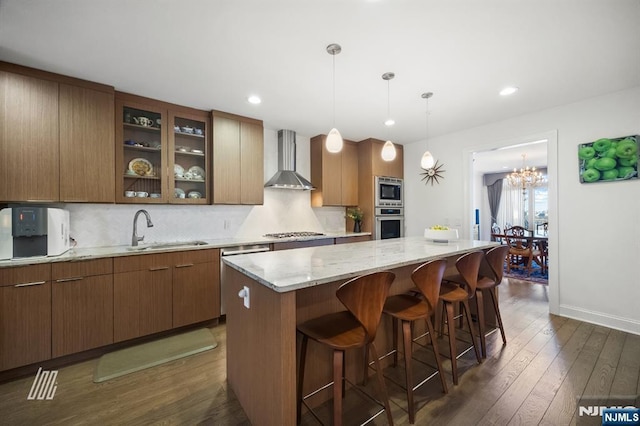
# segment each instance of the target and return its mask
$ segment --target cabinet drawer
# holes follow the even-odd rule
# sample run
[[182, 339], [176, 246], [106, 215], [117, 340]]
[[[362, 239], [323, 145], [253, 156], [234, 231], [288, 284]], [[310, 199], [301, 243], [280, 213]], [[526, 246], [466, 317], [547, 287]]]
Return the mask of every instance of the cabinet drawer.
[[72, 278], [79, 278], [98, 275], [104, 275], [113, 273], [113, 262], [111, 258], [74, 262], [56, 263], [52, 264], [52, 280], [62, 280]]
[[180, 252], [176, 252], [172, 253], [171, 262], [173, 266], [177, 266], [191, 264], [198, 264], [212, 262], [220, 262], [219, 249], [210, 249], [208, 250], [196, 250]]
[[169, 253], [160, 253], [158, 254], [139, 255], [122, 257], [117, 257], [113, 259], [113, 267], [114, 273], [118, 273], [134, 271], [156, 270], [163, 269], [167, 269], [171, 268], [173, 261]]
[[51, 280], [51, 264], [41, 264], [39, 265], [33, 265], [8, 268], [0, 268], [0, 286], [11, 286], [25, 284], [45, 282]]

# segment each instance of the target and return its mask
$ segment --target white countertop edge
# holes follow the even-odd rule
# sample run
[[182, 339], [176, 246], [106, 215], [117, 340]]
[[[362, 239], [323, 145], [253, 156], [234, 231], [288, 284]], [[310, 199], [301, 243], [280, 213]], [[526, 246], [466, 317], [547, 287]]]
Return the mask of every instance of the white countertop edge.
[[[129, 245], [123, 246], [90, 247], [84, 248], [72, 248], [59, 256], [38, 256], [0, 260], [0, 268], [34, 265], [38, 264], [62, 262], [69, 262], [112, 257], [132, 256], [148, 254], [155, 254], [181, 251], [202, 250], [254, 244], [269, 244], [273, 243], [322, 239], [344, 238], [362, 236], [371, 236], [369, 232], [354, 233], [349, 231], [344, 233], [327, 233], [321, 236], [314, 236], [290, 238], [251, 237], [237, 237], [214, 239], [197, 239], [208, 244], [193, 246], [179, 246], [160, 249], [144, 250], [131, 250]], [[139, 245], [140, 247], [158, 244], [172, 243], [175, 241], [154, 241]]]
[[[242, 273], [275, 292], [282, 293], [298, 290], [341, 280], [345, 280], [369, 273], [380, 271], [393, 269], [413, 265], [418, 265], [430, 260], [449, 257], [469, 252], [471, 248], [463, 248], [442, 254], [412, 258], [405, 261], [398, 262], [394, 262], [384, 265], [378, 265], [374, 267], [359, 267], [341, 274], [332, 275], [310, 281], [304, 281], [292, 284], [284, 285], [277, 285], [261, 276], [233, 262], [235, 257], [223, 258], [223, 262], [228, 266]], [[461, 240], [453, 241], [446, 243], [433, 242], [426, 239], [422, 239], [427, 243], [432, 244], [438, 247], [452, 247], [457, 245], [465, 240]], [[475, 242], [484, 244], [474, 248], [480, 250], [500, 245], [496, 242], [486, 241], [476, 241]], [[367, 244], [367, 242], [346, 244], [356, 247], [360, 244]], [[266, 252], [257, 254], [261, 256], [279, 252]], [[312, 251], [317, 248], [305, 248], [296, 250], [307, 250]], [[252, 256], [256, 256], [253, 254], [247, 254], [242, 257]], [[471, 242], [475, 240], [466, 240], [467, 242]]]

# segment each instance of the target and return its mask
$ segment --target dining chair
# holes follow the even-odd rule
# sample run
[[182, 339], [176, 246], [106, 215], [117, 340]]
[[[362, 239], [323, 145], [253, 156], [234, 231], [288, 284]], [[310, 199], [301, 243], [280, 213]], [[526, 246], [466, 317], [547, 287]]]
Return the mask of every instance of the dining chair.
[[386, 413], [388, 424], [393, 425], [388, 396], [376, 348], [374, 341], [391, 284], [395, 278], [395, 273], [385, 271], [364, 275], [351, 279], [340, 286], [336, 292], [336, 297], [348, 310], [328, 314], [312, 319], [298, 325], [297, 330], [302, 336], [297, 388], [297, 424], [301, 422], [301, 410], [303, 404], [309, 409], [305, 402], [306, 398], [316, 393], [312, 392], [307, 396], [303, 396], [303, 384], [308, 340], [311, 339], [332, 349], [333, 353], [333, 425], [342, 425], [342, 407], [345, 388], [344, 366], [345, 350], [363, 348], [371, 350], [377, 376], [379, 397]]
[[507, 263], [507, 272], [511, 272], [511, 268], [517, 268], [525, 270], [528, 277], [531, 273], [532, 269], [532, 262], [535, 257], [540, 257], [540, 251], [534, 248], [533, 242], [533, 238], [525, 236], [528, 231], [523, 227], [519, 226], [514, 226], [505, 231], [505, 236], [509, 250], [509, 259]]
[[494, 235], [499, 235], [501, 234], [501, 230], [499, 226], [495, 223], [492, 226], [491, 230], [492, 234], [492, 241], [496, 241], [501, 243], [502, 244], [506, 243], [504, 242], [502, 237], [497, 237]]

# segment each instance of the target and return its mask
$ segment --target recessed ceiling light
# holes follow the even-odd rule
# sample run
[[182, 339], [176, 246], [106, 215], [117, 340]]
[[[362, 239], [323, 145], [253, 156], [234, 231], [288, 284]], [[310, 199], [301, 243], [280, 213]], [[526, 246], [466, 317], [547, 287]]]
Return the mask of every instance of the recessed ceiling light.
[[387, 126], [392, 126], [396, 123], [395, 122], [393, 119], [390, 119], [386, 120], [384, 124]]
[[513, 94], [517, 91], [518, 91], [518, 87], [506, 87], [499, 92], [499, 94], [503, 96], [507, 96]]
[[248, 97], [248, 102], [252, 103], [253, 104], [260, 104], [261, 102], [261, 101], [260, 97], [256, 96], [257, 95], [253, 95]]

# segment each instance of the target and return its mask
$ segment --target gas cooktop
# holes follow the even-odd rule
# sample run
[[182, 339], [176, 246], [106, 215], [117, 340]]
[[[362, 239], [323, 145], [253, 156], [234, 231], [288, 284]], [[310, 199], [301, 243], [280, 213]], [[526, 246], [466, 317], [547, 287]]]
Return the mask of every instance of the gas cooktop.
[[295, 231], [293, 232], [287, 232], [275, 233], [265, 234], [264, 237], [279, 238], [285, 238], [304, 237], [317, 236], [321, 236], [326, 235], [323, 233], [307, 231]]

